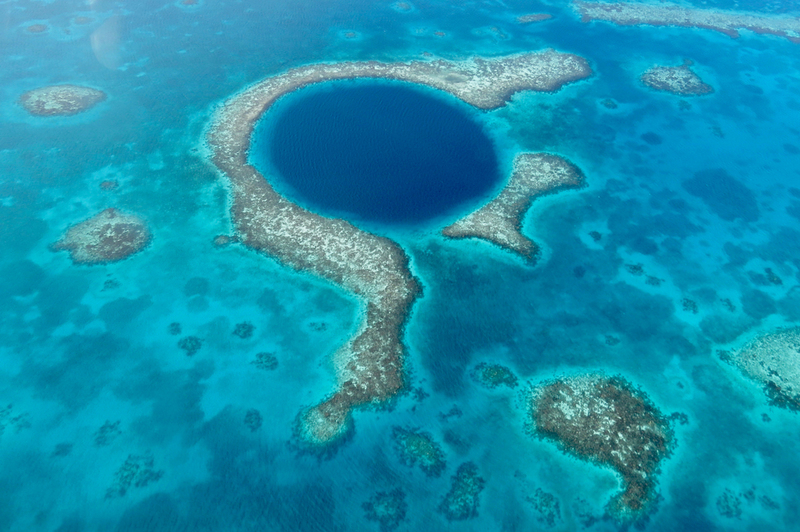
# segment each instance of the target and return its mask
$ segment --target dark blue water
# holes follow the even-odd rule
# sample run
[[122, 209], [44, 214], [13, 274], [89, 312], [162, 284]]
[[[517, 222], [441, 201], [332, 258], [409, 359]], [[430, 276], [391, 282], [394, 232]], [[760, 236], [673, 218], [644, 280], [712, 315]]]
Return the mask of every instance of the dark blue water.
[[422, 222], [452, 210], [470, 200], [484, 196], [495, 186], [500, 174], [493, 144], [481, 125], [459, 107], [420, 90], [397, 84], [375, 83], [350, 83], [308, 90], [294, 98], [274, 117], [274, 125], [255, 134], [268, 135], [268, 141], [259, 143], [293, 197], [317, 212], [343, 214], [348, 218], [402, 224]]

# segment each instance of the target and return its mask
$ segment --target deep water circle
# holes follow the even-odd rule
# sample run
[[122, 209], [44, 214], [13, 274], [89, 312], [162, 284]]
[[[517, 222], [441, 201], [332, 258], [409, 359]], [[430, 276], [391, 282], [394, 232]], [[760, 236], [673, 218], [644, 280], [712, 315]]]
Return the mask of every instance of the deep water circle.
[[321, 214], [343, 216], [351, 219], [400, 224], [420, 223], [449, 212], [468, 201], [485, 195], [496, 185], [500, 173], [493, 144], [480, 124], [470, 116], [469, 110], [411, 85], [374, 82], [329, 83], [327, 87], [306, 89], [295, 95], [270, 118], [271, 125], [255, 134], [266, 136], [254, 145], [259, 152], [255, 158], [266, 158], [279, 175], [278, 189], [287, 189], [290, 197]]

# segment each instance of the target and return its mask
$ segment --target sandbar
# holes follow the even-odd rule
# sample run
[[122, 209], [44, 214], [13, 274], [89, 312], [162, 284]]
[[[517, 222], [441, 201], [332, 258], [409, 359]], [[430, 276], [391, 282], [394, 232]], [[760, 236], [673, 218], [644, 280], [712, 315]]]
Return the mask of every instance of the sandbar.
[[653, 89], [683, 96], [693, 96], [709, 94], [714, 92], [714, 88], [705, 83], [691, 68], [692, 62], [687, 60], [680, 66], [671, 67], [665, 66], [654, 66], [643, 73], [640, 79], [643, 84]]
[[26, 92], [19, 98], [19, 103], [33, 116], [68, 116], [87, 111], [98, 103], [106, 99], [106, 94], [99, 90], [83, 86], [66, 84], [42, 87]]
[[717, 31], [734, 38], [739, 38], [739, 30], [746, 29], [758, 34], [768, 34], [785, 38], [794, 43], [800, 43], [800, 19], [793, 17], [775, 17], [743, 12], [734, 12], [718, 10], [689, 8], [667, 3], [654, 4], [636, 3], [595, 3], [575, 1], [572, 6], [581, 16], [583, 22], [601, 20], [623, 25], [680, 26], [690, 28], [707, 29]]
[[611, 377], [595, 374], [588, 374], [556, 379], [531, 389], [527, 406], [529, 415], [528, 430], [537, 437], [554, 442], [564, 452], [614, 470], [622, 477], [623, 491], [612, 498], [608, 507], [609, 513], [620, 522], [628, 523], [638, 521], [650, 512], [656, 499], [657, 474], [662, 460], [670, 455], [674, 446], [674, 436], [667, 420], [650, 401], [646, 395], [619, 376]]
[[512, 174], [507, 184], [497, 197], [482, 207], [442, 230], [445, 236], [456, 239], [467, 238], [478, 238], [491, 242], [532, 262], [536, 261], [540, 252], [537, 244], [521, 233], [521, 223], [522, 219], [536, 198], [563, 190], [581, 188], [584, 184], [584, 176], [578, 167], [562, 157], [547, 153], [521, 153], [515, 157]]
[[420, 282], [411, 274], [406, 253], [391, 240], [368, 233], [344, 220], [323, 217], [302, 208], [278, 194], [263, 175], [248, 162], [248, 155], [253, 129], [263, 114], [283, 95], [312, 84], [341, 79], [380, 78], [423, 84], [444, 91], [480, 109], [493, 109], [504, 105], [515, 92], [523, 90], [556, 91], [564, 84], [591, 76], [591, 69], [583, 58], [550, 50], [491, 59], [474, 58], [458, 62], [441, 60], [400, 63], [364, 62], [325, 63], [303, 66], [258, 82], [230, 98], [217, 108], [206, 135], [211, 161], [230, 183], [231, 211], [236, 240], [250, 248], [275, 258], [286, 266], [322, 277], [352, 293], [362, 301], [363, 312], [357, 333], [334, 354], [337, 383], [335, 390], [325, 401], [302, 412], [298, 420], [297, 431], [301, 441], [318, 448], [342, 438], [351, 426], [353, 408], [388, 401], [405, 387], [403, 331], [414, 301], [421, 293]]
[[61, 239], [52, 245], [51, 249], [55, 251], [65, 250], [69, 251], [72, 261], [76, 264], [82, 264], [89, 265], [110, 263], [122, 260], [144, 249], [151, 240], [151, 234], [145, 222], [137, 216], [123, 213], [116, 209], [110, 208], [104, 210], [92, 217], [69, 228]]

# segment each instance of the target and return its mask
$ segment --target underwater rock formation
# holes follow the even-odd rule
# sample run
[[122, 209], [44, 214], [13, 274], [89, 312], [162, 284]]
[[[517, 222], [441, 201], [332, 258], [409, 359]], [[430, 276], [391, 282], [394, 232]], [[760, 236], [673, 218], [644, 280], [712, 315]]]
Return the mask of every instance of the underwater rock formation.
[[435, 442], [429, 433], [411, 429], [404, 429], [400, 427], [393, 427], [392, 435], [396, 450], [402, 462], [409, 466], [418, 465], [426, 475], [433, 477], [439, 477], [446, 467], [444, 454], [439, 444]]
[[485, 480], [479, 476], [477, 466], [472, 462], [465, 462], [457, 469], [456, 473], [451, 479], [451, 487], [437, 509], [450, 521], [463, 520], [477, 516], [479, 503], [479, 496], [485, 485]]

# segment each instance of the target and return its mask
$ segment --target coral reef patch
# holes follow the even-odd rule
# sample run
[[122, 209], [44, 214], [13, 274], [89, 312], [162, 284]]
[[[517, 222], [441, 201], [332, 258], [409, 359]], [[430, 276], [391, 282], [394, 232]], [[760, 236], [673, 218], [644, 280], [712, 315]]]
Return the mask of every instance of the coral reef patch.
[[69, 252], [72, 260], [76, 264], [92, 265], [97, 264], [104, 264], [123, 260], [145, 248], [151, 240], [151, 234], [145, 222], [137, 216], [123, 213], [116, 209], [110, 208], [102, 211], [96, 215], [69, 228], [61, 239], [50, 247], [55, 251], [65, 250]]
[[615, 3], [574, 1], [573, 7], [581, 16], [583, 21], [602, 20], [624, 25], [680, 26], [690, 28], [715, 30], [733, 38], [739, 38], [739, 30], [746, 29], [758, 34], [765, 34], [783, 37], [794, 43], [800, 43], [800, 20], [794, 17], [775, 17], [743, 12], [732, 12], [719, 10], [690, 8], [668, 3]]
[[546, 153], [522, 153], [515, 157], [512, 174], [507, 184], [496, 198], [484, 206], [442, 230], [445, 236], [456, 239], [463, 238], [477, 238], [487, 240], [532, 262], [537, 260], [539, 253], [537, 244], [521, 233], [521, 220], [529, 209], [536, 198], [563, 190], [584, 187], [584, 176], [578, 167], [561, 157]]
[[643, 73], [640, 79], [644, 85], [656, 90], [663, 91], [682, 96], [695, 96], [709, 94], [714, 92], [714, 88], [707, 84], [690, 68], [693, 63], [687, 59], [681, 66], [670, 67], [666, 66], [654, 66]]
[[638, 522], [652, 510], [656, 500], [657, 475], [662, 461], [671, 454], [674, 446], [674, 438], [669, 422], [650, 401], [646, 395], [619, 376], [610, 377], [594, 374], [589, 374], [556, 379], [532, 388], [528, 401], [529, 432], [544, 440], [552, 441], [566, 453], [594, 463], [612, 468], [621, 476], [623, 491], [612, 498], [608, 506], [608, 513], [622, 523]]
[[26, 111], [32, 115], [45, 117], [50, 116], [69, 116], [84, 112], [106, 99], [106, 94], [102, 91], [88, 87], [67, 84], [63, 85], [56, 85], [38, 88], [26, 92], [19, 98], [19, 102]]

